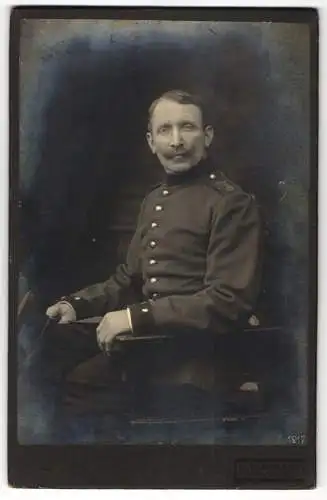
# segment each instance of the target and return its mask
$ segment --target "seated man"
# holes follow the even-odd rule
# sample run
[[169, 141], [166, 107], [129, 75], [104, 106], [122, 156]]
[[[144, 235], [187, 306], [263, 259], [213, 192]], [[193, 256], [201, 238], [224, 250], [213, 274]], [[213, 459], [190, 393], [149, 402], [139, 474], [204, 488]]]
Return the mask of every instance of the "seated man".
[[[208, 158], [208, 149], [213, 139], [213, 127], [207, 123], [204, 108], [196, 97], [183, 91], [176, 90], [167, 92], [153, 102], [149, 110], [149, 123], [146, 137], [152, 153], [156, 155], [165, 172], [163, 183], [153, 189], [142, 203], [136, 230], [129, 247], [126, 260], [107, 281], [88, 287], [62, 299], [47, 310], [49, 318], [60, 318], [59, 323], [73, 325], [53, 328], [50, 352], [51, 361], [73, 386], [92, 378], [94, 360], [104, 366], [108, 384], [116, 382], [122, 391], [126, 377], [134, 380], [139, 376], [142, 381], [193, 386], [201, 390], [212, 390], [218, 382], [216, 370], [221, 368], [223, 360], [217, 361], [219, 354], [216, 341], [219, 337], [234, 330], [251, 316], [259, 289], [261, 258], [261, 224], [254, 199], [225, 177]], [[172, 339], [165, 342], [141, 343], [121, 351], [121, 356], [116, 352], [118, 336], [123, 333], [133, 336], [166, 335]], [[99, 315], [102, 319], [94, 334], [87, 333], [74, 321]], [[132, 289], [141, 291], [143, 300], [138, 303], [126, 303], [126, 291]], [[77, 362], [84, 362], [73, 369]]]

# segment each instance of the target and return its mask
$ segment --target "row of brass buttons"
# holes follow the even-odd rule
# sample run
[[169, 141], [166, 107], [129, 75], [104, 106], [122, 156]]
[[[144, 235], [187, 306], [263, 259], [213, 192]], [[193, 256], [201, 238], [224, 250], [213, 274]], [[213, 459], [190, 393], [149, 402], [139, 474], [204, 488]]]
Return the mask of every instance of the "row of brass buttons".
[[[162, 212], [163, 210], [163, 206], [159, 204], [157, 204], [153, 209], [157, 212]], [[157, 240], [151, 240], [149, 245], [152, 249], [156, 248], [157, 244]], [[158, 222], [152, 220], [151, 224], [151, 228], [154, 229], [158, 227], [159, 226]], [[150, 283], [154, 284], [158, 282], [158, 278], [154, 276], [150, 278]], [[163, 196], [167, 196], [169, 194], [169, 190], [165, 188], [161, 191]], [[151, 266], [156, 264], [158, 262], [154, 259], [152, 258], [148, 261]], [[216, 175], [212, 172], [209, 176], [210, 180], [214, 180], [216, 179]], [[158, 298], [159, 294], [157, 293], [153, 293], [152, 295], [152, 299]]]
[[[163, 210], [163, 206], [159, 204], [155, 205], [154, 210], [157, 212], [162, 212]], [[151, 240], [149, 244], [152, 249], [156, 248], [157, 244], [157, 240]], [[151, 224], [151, 228], [154, 229], [158, 227], [160, 227], [159, 226], [158, 222], [152, 220]], [[158, 282], [158, 278], [154, 276], [153, 275], [150, 279], [150, 283], [154, 284], [154, 283]], [[154, 258], [150, 258], [148, 263], [152, 266], [156, 264], [157, 264], [157, 262]], [[163, 189], [162, 191], [162, 195], [166, 197], [169, 193], [169, 189]], [[153, 293], [151, 297], [153, 299], [158, 298], [159, 294], [157, 293]]]

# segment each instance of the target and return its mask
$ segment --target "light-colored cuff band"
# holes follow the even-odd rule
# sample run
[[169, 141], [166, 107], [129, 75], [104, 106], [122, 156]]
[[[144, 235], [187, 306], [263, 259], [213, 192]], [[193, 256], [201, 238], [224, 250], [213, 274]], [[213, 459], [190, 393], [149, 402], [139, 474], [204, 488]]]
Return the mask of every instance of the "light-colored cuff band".
[[125, 310], [127, 311], [127, 315], [130, 329], [133, 333], [133, 328], [131, 316], [130, 309], [128, 308]]

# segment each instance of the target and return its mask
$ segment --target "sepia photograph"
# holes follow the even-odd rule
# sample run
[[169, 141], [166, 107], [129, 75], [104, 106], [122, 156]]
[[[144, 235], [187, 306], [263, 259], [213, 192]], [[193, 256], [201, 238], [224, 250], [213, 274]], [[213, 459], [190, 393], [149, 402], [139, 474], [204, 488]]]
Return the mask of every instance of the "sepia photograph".
[[14, 301], [9, 381], [14, 403], [9, 425], [19, 446], [114, 445], [201, 445], [307, 447], [313, 434], [314, 395], [315, 313], [316, 142], [314, 117], [317, 88], [315, 12], [309, 10], [309, 20], [247, 19], [206, 18], [157, 16], [107, 10], [107, 17], [59, 15], [46, 9], [28, 16], [16, 10], [17, 86], [17, 136], [12, 151], [14, 271], [12, 288]]

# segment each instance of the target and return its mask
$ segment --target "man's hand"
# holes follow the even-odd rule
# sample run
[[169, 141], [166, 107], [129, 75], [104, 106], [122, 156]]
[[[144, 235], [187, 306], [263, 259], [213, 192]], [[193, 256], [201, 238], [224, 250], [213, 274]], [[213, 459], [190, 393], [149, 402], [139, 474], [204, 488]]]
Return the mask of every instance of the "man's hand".
[[101, 350], [109, 354], [111, 349], [114, 338], [119, 334], [125, 332], [131, 331], [131, 327], [130, 324], [127, 310], [121, 310], [108, 313], [104, 316], [101, 322], [97, 328], [97, 338], [98, 344]]
[[76, 313], [73, 307], [67, 302], [62, 301], [64, 302], [59, 302], [51, 306], [47, 309], [46, 314], [48, 317], [53, 319], [60, 318], [59, 323], [60, 324], [67, 324], [76, 321]]

